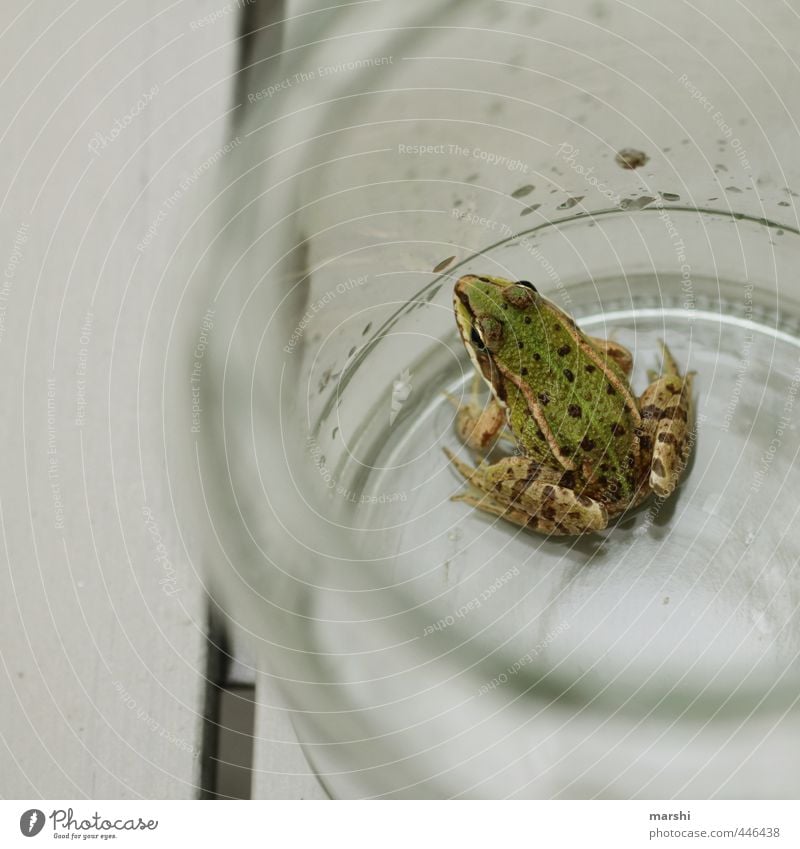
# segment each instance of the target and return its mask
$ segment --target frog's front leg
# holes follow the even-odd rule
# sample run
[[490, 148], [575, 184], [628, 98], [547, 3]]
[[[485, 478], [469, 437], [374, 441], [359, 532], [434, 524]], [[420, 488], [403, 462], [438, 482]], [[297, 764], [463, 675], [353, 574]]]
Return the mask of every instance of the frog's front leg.
[[654, 380], [643, 393], [640, 400], [640, 410], [642, 418], [642, 434], [640, 438], [640, 446], [644, 452], [652, 451], [649, 482], [651, 488], [659, 497], [667, 497], [673, 492], [687, 464], [691, 448], [690, 434], [693, 415], [692, 388], [694, 372], [682, 377], [667, 347], [663, 344], [664, 364], [662, 375]]
[[457, 408], [455, 427], [459, 439], [468, 447], [481, 454], [487, 454], [500, 436], [507, 423], [506, 409], [492, 396], [486, 404], [481, 404], [478, 399], [478, 392], [481, 380], [476, 372], [473, 377], [469, 401], [465, 404], [459, 405], [458, 399], [446, 392], [447, 399]]
[[607, 526], [608, 514], [603, 504], [577, 492], [572, 486], [565, 485], [564, 471], [543, 466], [523, 457], [506, 457], [495, 463], [474, 468], [463, 462], [446, 449], [446, 454], [455, 467], [474, 489], [453, 497], [479, 509], [539, 532], [556, 535], [576, 535], [601, 530]]

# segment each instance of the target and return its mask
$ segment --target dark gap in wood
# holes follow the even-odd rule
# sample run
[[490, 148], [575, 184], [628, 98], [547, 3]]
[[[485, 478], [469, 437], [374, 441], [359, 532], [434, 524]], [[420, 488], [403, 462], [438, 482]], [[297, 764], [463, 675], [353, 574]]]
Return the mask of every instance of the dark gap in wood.
[[247, 685], [231, 685], [221, 691], [216, 770], [215, 795], [211, 798], [222, 799], [251, 799], [252, 770], [254, 753], [255, 687]]
[[234, 87], [235, 103], [241, 106], [234, 114], [234, 124], [241, 123], [249, 105], [248, 93], [252, 93], [254, 80], [271, 79], [266, 67], [278, 66], [283, 35], [283, 26], [280, 22], [286, 19], [285, 0], [255, 0], [243, 6], [239, 19], [238, 54], [236, 82]]
[[204, 799], [216, 798], [216, 782], [219, 739], [219, 723], [222, 690], [227, 673], [230, 657], [227, 644], [227, 638], [223, 622], [210, 605], [208, 614], [206, 671], [205, 676], [205, 696], [203, 708], [203, 728], [201, 738], [201, 760], [199, 798]]

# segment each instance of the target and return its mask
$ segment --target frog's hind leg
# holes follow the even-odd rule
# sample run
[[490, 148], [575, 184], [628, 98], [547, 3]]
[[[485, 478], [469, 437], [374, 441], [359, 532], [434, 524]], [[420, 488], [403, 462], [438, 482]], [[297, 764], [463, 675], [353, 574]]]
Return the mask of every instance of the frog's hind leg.
[[661, 373], [654, 369], [647, 369], [648, 378], [651, 382], [655, 382], [659, 377], [666, 376], [672, 376], [681, 377], [677, 364], [669, 349], [663, 341], [660, 344], [662, 350], [663, 360]]
[[601, 355], [610, 359], [619, 367], [626, 376], [630, 376], [633, 365], [633, 357], [630, 351], [624, 346], [614, 341], [597, 337], [589, 337], [591, 344]]
[[680, 377], [680, 372], [676, 362], [667, 345], [661, 340], [660, 345], [662, 350], [663, 358], [662, 375], [674, 375]]
[[693, 415], [692, 388], [694, 372], [682, 377], [668, 348], [662, 343], [664, 358], [662, 375], [654, 380], [641, 396], [640, 403], [643, 431], [641, 438], [643, 449], [652, 449], [649, 483], [652, 490], [660, 497], [666, 497], [673, 492], [687, 464], [691, 448], [691, 430]]
[[650, 485], [656, 494], [663, 497], [668, 496], [675, 488], [688, 462], [692, 443], [692, 387], [694, 374], [690, 373], [683, 379], [681, 389], [668, 403], [656, 430], [650, 479]]
[[601, 530], [607, 526], [608, 516], [604, 505], [559, 483], [562, 478], [563, 471], [542, 466], [526, 458], [507, 457], [491, 465], [482, 464], [475, 469], [445, 450], [449, 459], [470, 485], [470, 490], [453, 497], [483, 511], [503, 518], [516, 524], [542, 533], [556, 535], [576, 535]]

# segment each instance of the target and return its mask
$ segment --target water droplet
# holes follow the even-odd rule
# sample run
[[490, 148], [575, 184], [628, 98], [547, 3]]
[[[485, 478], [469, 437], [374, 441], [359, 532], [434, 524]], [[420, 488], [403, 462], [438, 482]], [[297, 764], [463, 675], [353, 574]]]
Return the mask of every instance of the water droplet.
[[439, 273], [448, 267], [452, 263], [456, 256], [453, 255], [443, 260], [436, 265], [433, 269], [433, 273]]
[[535, 188], [535, 186], [531, 184], [527, 184], [518, 188], [511, 193], [511, 197], [516, 199], [524, 197], [531, 193]]
[[585, 196], [579, 196], [575, 197], [571, 197], [566, 200], [557, 207], [557, 209], [562, 210], [569, 209], [573, 207], [583, 200]]
[[626, 198], [622, 199], [619, 205], [620, 209], [625, 210], [634, 210], [643, 209], [655, 200], [655, 198], [647, 196], [643, 196], [635, 199], [631, 198]]

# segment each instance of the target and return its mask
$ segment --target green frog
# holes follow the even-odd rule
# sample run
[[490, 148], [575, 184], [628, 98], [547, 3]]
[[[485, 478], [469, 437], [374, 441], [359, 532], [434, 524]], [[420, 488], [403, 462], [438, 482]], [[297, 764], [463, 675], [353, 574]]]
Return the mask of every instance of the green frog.
[[[567, 314], [538, 292], [533, 283], [496, 277], [467, 275], [455, 283], [454, 306], [458, 330], [477, 372], [470, 401], [458, 409], [455, 426], [462, 442], [484, 459], [475, 468], [446, 450], [449, 460], [468, 483], [468, 490], [454, 498], [529, 529], [552, 535], [577, 535], [602, 530], [614, 516], [638, 505], [652, 493], [664, 499], [673, 492], [687, 464], [691, 446], [693, 371], [683, 377], [665, 344], [661, 374], [649, 372], [650, 384], [637, 399], [627, 381], [632, 368], [632, 354], [616, 342], [586, 335]], [[490, 464], [485, 458], [501, 438], [513, 442], [515, 453]], [[492, 398], [486, 406], [478, 403], [479, 374], [489, 386]]]

